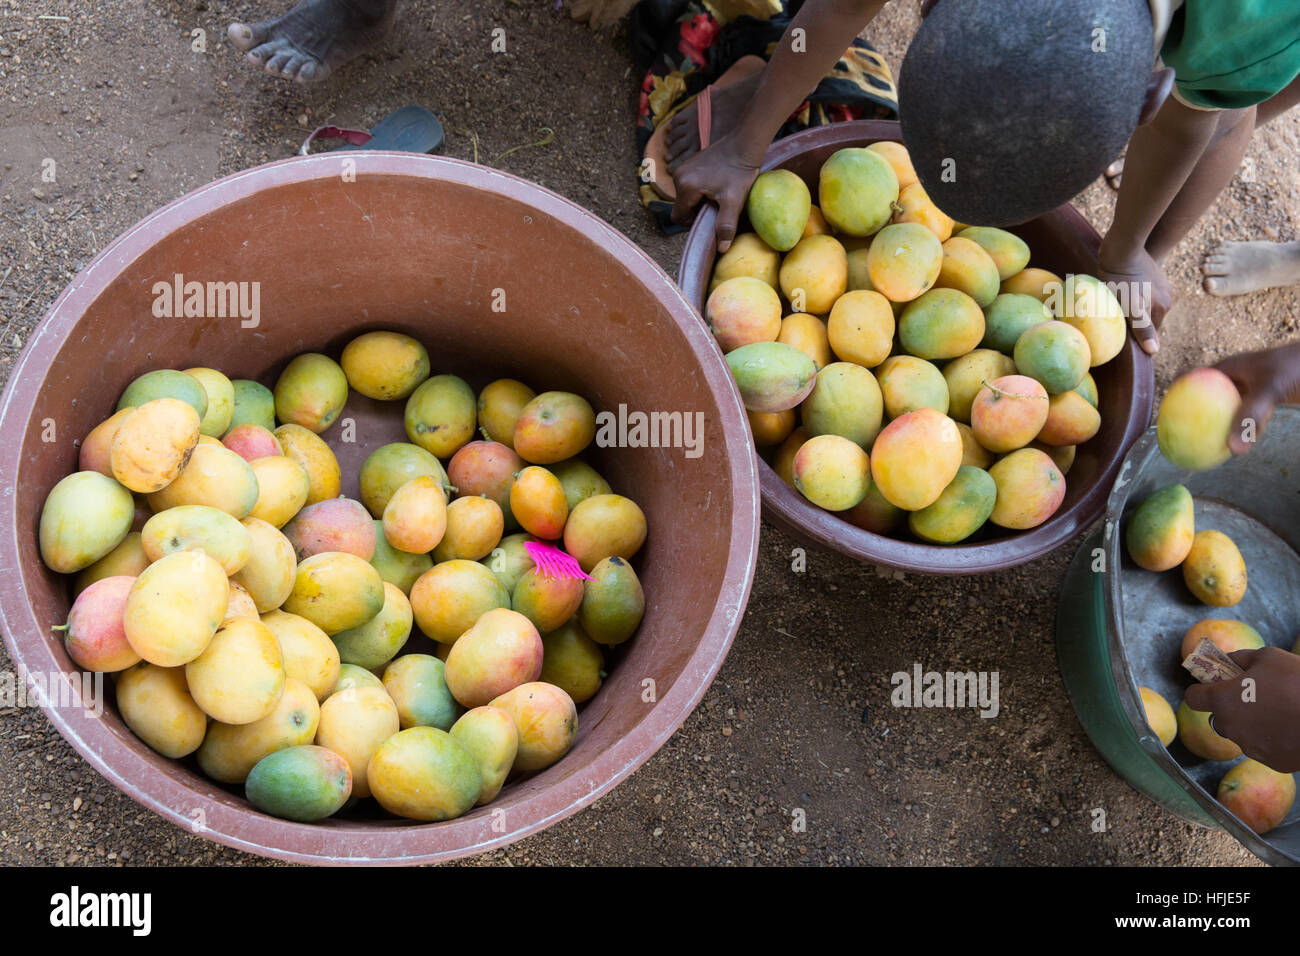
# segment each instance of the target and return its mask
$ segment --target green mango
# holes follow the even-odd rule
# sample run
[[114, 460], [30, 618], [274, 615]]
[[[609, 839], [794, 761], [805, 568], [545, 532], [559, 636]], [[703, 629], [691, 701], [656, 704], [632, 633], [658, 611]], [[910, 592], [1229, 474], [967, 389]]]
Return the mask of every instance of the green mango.
[[773, 249], [782, 252], [792, 249], [801, 239], [809, 218], [811, 206], [811, 196], [807, 186], [801, 178], [789, 170], [770, 170], [759, 175], [751, 186], [746, 203], [746, 213], [756, 233]]

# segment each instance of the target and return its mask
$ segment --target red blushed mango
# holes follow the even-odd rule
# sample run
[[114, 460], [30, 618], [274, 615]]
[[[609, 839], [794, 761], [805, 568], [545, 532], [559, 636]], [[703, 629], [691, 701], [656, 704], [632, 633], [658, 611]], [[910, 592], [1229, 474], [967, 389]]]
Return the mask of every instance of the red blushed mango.
[[756, 446], [761, 448], [781, 444], [794, 429], [797, 422], [797, 417], [794, 408], [776, 412], [760, 412], [746, 411]]
[[1239, 549], [1228, 536], [1217, 530], [1205, 530], [1196, 533], [1190, 550], [1182, 565], [1184, 581], [1195, 596], [1205, 604], [1220, 607], [1232, 606], [1240, 602], [1247, 590], [1247, 568]]
[[1098, 410], [1075, 390], [1051, 396], [1048, 403], [1047, 419], [1037, 436], [1037, 440], [1050, 446], [1071, 446], [1081, 444], [1093, 438], [1100, 428], [1101, 420]]
[[949, 239], [952, 234], [954, 223], [953, 219], [942, 212], [932, 201], [922, 186], [918, 182], [901, 189], [893, 219], [895, 224], [920, 224], [932, 233], [941, 243]]
[[397, 490], [384, 510], [382, 520], [385, 538], [394, 549], [413, 554], [429, 553], [440, 543], [446, 531], [447, 519], [446, 501], [438, 479], [428, 476], [411, 479]]
[[536, 681], [521, 685], [491, 701], [490, 705], [506, 712], [514, 722], [520, 739], [514, 769], [523, 772], [540, 770], [553, 764], [567, 753], [576, 738], [578, 720], [575, 703], [564, 690], [548, 683]]
[[118, 411], [108, 419], [96, 426], [83, 440], [79, 453], [79, 471], [94, 471], [111, 478], [113, 474], [111, 466], [111, 453], [113, 440], [126, 417], [134, 410], [135, 406], [128, 406]]
[[1038, 526], [1050, 518], [1059, 508], [1065, 496], [1067, 482], [1054, 462], [1046, 453], [1033, 448], [1023, 448], [1012, 452], [994, 464], [989, 471], [997, 486], [997, 500], [989, 520], [1002, 527], [1017, 531]]
[[507, 525], [512, 524], [509, 509], [509, 491], [515, 475], [525, 467], [525, 463], [511, 447], [495, 441], [475, 441], [464, 445], [450, 460], [447, 470], [448, 478], [458, 497], [484, 496], [496, 502], [507, 517]]
[[1296, 785], [1292, 773], [1280, 773], [1255, 760], [1246, 759], [1232, 768], [1220, 782], [1216, 794], [1217, 799], [1231, 812], [1258, 834], [1267, 833], [1281, 823], [1290, 811], [1295, 801]]
[[299, 561], [323, 552], [343, 552], [353, 554], [368, 562], [374, 556], [376, 535], [373, 520], [360, 502], [345, 498], [334, 498], [305, 506], [280, 530], [292, 545]]
[[1184, 486], [1176, 484], [1159, 489], [1142, 501], [1129, 519], [1126, 531], [1126, 546], [1129, 554], [1138, 566], [1150, 571], [1164, 571], [1179, 566], [1190, 552], [1195, 535], [1193, 498]]
[[524, 616], [543, 634], [549, 633], [569, 621], [581, 606], [584, 594], [583, 579], [544, 575], [536, 568], [523, 574], [517, 582], [512, 595], [511, 607]]
[[961, 465], [963, 454], [961, 435], [955, 422], [933, 409], [923, 408], [894, 419], [881, 432], [871, 450], [871, 476], [883, 496], [897, 507], [911, 512], [932, 504], [955, 477]]
[[536, 464], [547, 464], [561, 461], [578, 454], [589, 445], [595, 435], [595, 414], [590, 404], [581, 396], [566, 392], [553, 391], [540, 394], [523, 409], [517, 422], [514, 434], [514, 449], [525, 461]]
[[839, 513], [839, 517], [859, 528], [879, 535], [891, 535], [898, 531], [906, 522], [907, 512], [889, 502], [880, 492], [878, 487], [873, 482], [867, 492], [858, 504], [847, 510]]
[[279, 456], [283, 454], [280, 444], [272, 432], [259, 425], [248, 423], [244, 423], [235, 426], [220, 439], [225, 447], [250, 462], [262, 457]]
[[[873, 288], [892, 302], [905, 302], [913, 300], [932, 287], [940, 275], [944, 254], [941, 240], [927, 224], [914, 219], [898, 219], [895, 223], [882, 229], [873, 239], [866, 257], [867, 275]], [[917, 190], [922, 188], [918, 185], [910, 188]]]
[[614, 555], [624, 558], [632, 558], [643, 545], [647, 532], [646, 518], [643, 511], [634, 501], [621, 495], [608, 494], [593, 496], [580, 503], [572, 512], [564, 530], [564, 549], [578, 561], [583, 570], [589, 573], [600, 560]]
[[1157, 419], [1158, 445], [1167, 459], [1176, 466], [1192, 471], [1206, 470], [1223, 463], [1230, 455], [1227, 441], [1231, 429], [1241, 426], [1235, 419], [1242, 397], [1228, 375], [1214, 368], [1198, 368], [1184, 374], [1171, 385], [1161, 404]]
[[739, 276], [722, 282], [709, 296], [705, 308], [705, 316], [723, 352], [727, 352], [744, 345], [765, 341], [775, 341], [781, 329], [781, 304], [779, 296], [772, 287], [761, 279], [745, 276]]
[[562, 483], [550, 471], [539, 466], [530, 466], [521, 470], [515, 477], [510, 489], [510, 505], [515, 518], [526, 532], [546, 540], [556, 540], [562, 535], [568, 516], [567, 498]]
[[127, 599], [136, 577], [119, 575], [97, 580], [79, 594], [70, 611], [67, 623], [63, 627], [65, 648], [73, 661], [80, 667], [97, 672], [117, 672], [132, 666], [142, 660], [127, 640], [123, 623]]
[[826, 434], [812, 437], [800, 448], [793, 462], [794, 487], [812, 503], [829, 511], [844, 511], [857, 505], [865, 495], [871, 484], [870, 457], [858, 444], [839, 435]]
[[447, 656], [445, 678], [448, 688], [459, 703], [468, 708], [479, 707], [521, 685], [538, 679], [543, 665], [544, 649], [540, 634], [530, 621], [520, 613], [504, 608], [487, 611], [456, 641]]
[[1266, 646], [1263, 638], [1255, 628], [1243, 622], [1230, 619], [1204, 619], [1194, 624], [1185, 634], [1180, 649], [1180, 661], [1186, 659], [1196, 648], [1202, 640], [1209, 640], [1224, 652], [1230, 654], [1239, 650], [1255, 650]]
[[520, 415], [525, 407], [537, 395], [530, 387], [518, 381], [510, 379], [499, 379], [484, 387], [479, 395], [477, 405], [477, 420], [480, 427], [491, 441], [499, 442], [512, 447], [514, 430]]
[[1049, 403], [1047, 392], [1039, 382], [1026, 376], [1008, 375], [986, 383], [976, 395], [971, 407], [971, 427], [977, 441], [985, 448], [994, 453], [1003, 453], [1027, 446], [1040, 432], [1048, 419]]
[[500, 541], [504, 531], [504, 518], [501, 508], [489, 498], [478, 496], [458, 498], [446, 506], [446, 531], [433, 552], [434, 560], [438, 562], [455, 559], [479, 560], [490, 554]]
[[454, 644], [460, 636], [470, 629], [481, 616], [491, 610], [510, 607], [510, 596], [489, 568], [477, 562], [457, 559], [437, 564], [418, 578], [411, 590], [410, 600], [415, 620], [421, 631], [434, 640], [446, 644]]

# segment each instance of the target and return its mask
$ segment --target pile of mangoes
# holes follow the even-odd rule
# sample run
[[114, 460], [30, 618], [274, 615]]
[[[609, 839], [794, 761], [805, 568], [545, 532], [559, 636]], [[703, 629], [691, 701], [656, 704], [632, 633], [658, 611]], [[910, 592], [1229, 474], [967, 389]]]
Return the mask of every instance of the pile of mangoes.
[[882, 142], [835, 152], [820, 168], [817, 206], [804, 182], [792, 172], [774, 169], [756, 178], [745, 208], [754, 231], [740, 234], [715, 267], [704, 312], [742, 392], [755, 442], [779, 475], [813, 503], [868, 531], [946, 545], [967, 540], [989, 522], [1007, 531], [1032, 528], [1049, 519], [1061, 505], [1076, 449], [1100, 429], [1097, 389], [1091, 371], [1117, 356], [1128, 340], [1125, 314], [1111, 290], [1091, 275], [1065, 277], [1029, 265], [1030, 249], [1019, 237], [1001, 229], [957, 224], [930, 202], [901, 144]]
[[[75, 576], [72, 612], [60, 630], [70, 659], [87, 670], [112, 673], [122, 720], [150, 747], [171, 759], [193, 755], [201, 771], [222, 784], [244, 784], [248, 800], [270, 814], [302, 821], [320, 820], [369, 795], [392, 814], [420, 820], [447, 820], [494, 799], [510, 774], [541, 770], [565, 756], [577, 734], [577, 706], [595, 695], [605, 675], [605, 649], [628, 641], [640, 623], [646, 601], [632, 559], [648, 533], [644, 513], [579, 456], [595, 438], [595, 411], [581, 395], [535, 391], [517, 380], [494, 380], [478, 393], [454, 374], [431, 375], [425, 346], [407, 335], [375, 330], [351, 340], [338, 359], [312, 352], [292, 359], [272, 389], [207, 368], [150, 371], [128, 385], [114, 415], [93, 429], [80, 445], [79, 471], [58, 482], [44, 503], [39, 530], [41, 555], [51, 570]], [[340, 496], [340, 464], [321, 434], [339, 419], [351, 390], [402, 408], [408, 438], [376, 448], [360, 467], [360, 501]], [[570, 575], [542, 573], [525, 546], [545, 544], [583, 569]]]
[[[1248, 584], [1247, 566], [1238, 545], [1219, 529], [1196, 529], [1194, 498], [1183, 484], [1174, 484], [1154, 490], [1130, 515], [1125, 530], [1126, 551], [1138, 567], [1155, 573], [1180, 568], [1187, 589], [1199, 602], [1212, 607], [1234, 607], [1244, 598]], [[1167, 457], [1189, 470], [1205, 470], [1228, 459], [1227, 434], [1240, 397], [1225, 375], [1210, 369], [1198, 369], [1176, 381], [1163, 401], [1157, 426], [1159, 444]], [[1278, 772], [1258, 761], [1246, 759], [1229, 769], [1221, 779], [1215, 796], [1257, 833], [1264, 834], [1282, 822], [1295, 802], [1296, 788], [1292, 774]], [[1194, 710], [1184, 700], [1175, 712], [1167, 700], [1152, 688], [1138, 687], [1148, 725], [1167, 748], [1177, 738], [1189, 752], [1207, 761], [1228, 762], [1243, 756], [1241, 746], [1217, 733], [1210, 723], [1211, 713]], [[1177, 667], [1206, 639], [1225, 654], [1267, 646], [1261, 634], [1247, 622], [1228, 618], [1200, 619], [1187, 630], [1175, 650]], [[1299, 637], [1291, 651], [1300, 654]]]

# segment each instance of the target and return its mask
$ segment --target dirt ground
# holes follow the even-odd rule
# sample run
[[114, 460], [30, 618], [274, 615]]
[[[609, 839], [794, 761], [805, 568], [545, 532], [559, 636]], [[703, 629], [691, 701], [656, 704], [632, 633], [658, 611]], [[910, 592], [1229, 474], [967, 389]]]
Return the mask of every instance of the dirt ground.
[[[1053, 641], [1053, 606], [1072, 547], [1024, 568], [972, 579], [882, 579], [872, 569], [814, 551], [802, 577], [788, 570], [793, 541], [765, 526], [753, 596], [730, 657], [698, 710], [660, 752], [615, 792], [549, 830], [472, 862], [486, 864], [1244, 864], [1254, 860], [1228, 836], [1187, 825], [1130, 789], [1098, 756], [1074, 716], [1057, 670]], [[0, 368], [7, 374], [29, 333], [61, 289], [111, 238], [165, 202], [220, 176], [294, 153], [307, 128], [325, 122], [368, 127], [401, 104], [420, 103], [440, 113], [448, 132], [445, 155], [478, 159], [536, 181], [593, 209], [644, 247], [673, 275], [683, 239], [660, 236], [635, 200], [633, 114], [637, 81], [621, 31], [595, 35], [549, 1], [405, 2], [396, 31], [382, 49], [320, 88], [300, 89], [246, 69], [223, 37], [226, 22], [276, 11], [289, 1], [0, 0]], [[139, 807], [93, 772], [35, 708], [0, 712], [0, 861], [5, 864], [249, 864], [261, 861], [200, 839]], [[1161, 387], [1184, 368], [1295, 337], [1300, 289], [1220, 301], [1199, 292], [1199, 258], [1220, 240], [1300, 235], [1300, 117], [1292, 116], [1257, 134], [1242, 173], [1169, 263], [1181, 302], [1168, 321], [1157, 367]], [[889, 675], [917, 662], [927, 669], [998, 670], [1002, 713], [988, 721], [969, 711], [896, 710], [889, 705]], [[896, 69], [917, 22], [915, 0], [894, 0], [868, 32]], [[1098, 182], [1078, 201], [1099, 228], [1108, 223], [1113, 194]], [[554, 130], [554, 143], [497, 158], [507, 149], [536, 141], [543, 126]], [[505, 29], [507, 53], [490, 53], [491, 30]], [[1090, 810], [1106, 809], [1109, 831], [1093, 833]], [[791, 832], [791, 809], [806, 810], [807, 833]], [[47, 158], [56, 162], [56, 183], [40, 179]], [[203, 29], [207, 52], [194, 52], [195, 28]]]

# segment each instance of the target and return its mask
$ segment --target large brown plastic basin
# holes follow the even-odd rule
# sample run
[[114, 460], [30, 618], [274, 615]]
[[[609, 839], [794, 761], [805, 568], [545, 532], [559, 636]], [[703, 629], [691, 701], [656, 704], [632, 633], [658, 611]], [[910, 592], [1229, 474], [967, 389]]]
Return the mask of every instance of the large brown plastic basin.
[[[1017, 566], [1050, 552], [1093, 524], [1103, 513], [1109, 491], [1127, 451], [1149, 424], [1153, 407], [1154, 377], [1152, 360], [1132, 340], [1113, 361], [1095, 371], [1102, 425], [1098, 435], [1080, 447], [1067, 479], [1067, 493], [1061, 508], [1050, 520], [1029, 531], [1004, 534], [954, 546], [936, 546], [869, 533], [811, 504], [777, 476], [770, 466], [760, 460], [759, 468], [764, 517], [795, 537], [861, 561], [911, 571], [948, 575], [974, 574]], [[816, 200], [818, 173], [823, 162], [839, 148], [865, 146], [880, 140], [902, 141], [898, 123], [890, 121], [857, 121], [810, 129], [778, 141], [768, 152], [762, 169], [788, 168], [806, 181]], [[1011, 230], [1026, 240], [1032, 249], [1031, 264], [1058, 273], [1091, 272], [1100, 237], [1078, 211], [1067, 205]], [[708, 205], [696, 220], [688, 236], [679, 269], [678, 284], [702, 314], [715, 257], [715, 207]]]
[[[7, 566], [0, 582], [0, 622], [15, 665], [42, 676], [74, 668], [49, 628], [67, 618], [68, 581], [44, 568], [37, 549], [37, 525], [43, 499], [58, 480], [76, 468], [78, 440], [111, 412], [122, 389], [134, 376], [153, 368], [206, 365], [270, 383], [289, 357], [306, 350], [336, 351], [364, 328], [396, 328], [418, 337], [429, 347], [435, 371], [463, 374], [477, 387], [500, 374], [517, 376], [536, 387], [578, 390], [598, 409], [705, 413], [703, 455], [689, 459], [681, 448], [596, 449], [596, 462], [616, 489], [635, 497], [648, 515], [650, 535], [637, 559], [649, 605], [642, 625], [597, 696], [582, 708], [577, 743], [563, 760], [543, 772], [509, 785], [493, 803], [454, 821], [427, 825], [389, 819], [337, 820], [309, 826], [271, 818], [184, 765], [156, 755], [128, 730], [110, 704], [100, 719], [79, 708], [45, 707], [55, 726], [100, 773], [135, 799], [176, 823], [229, 846], [282, 859], [326, 863], [424, 862], [454, 858], [508, 843], [548, 826], [597, 799], [653, 755], [697, 705], [729, 649], [746, 604], [756, 558], [759, 518], [756, 472], [739, 395], [709, 335], [671, 280], [625, 237], [578, 206], [531, 183], [467, 163], [410, 154], [350, 152], [356, 181], [344, 181], [339, 157], [323, 155], [270, 164], [215, 182], [165, 207], [114, 241], [63, 291], [11, 373], [0, 411], [0, 545]], [[261, 282], [261, 326], [243, 330], [238, 319], [156, 319], [151, 313], [153, 284], [179, 273], [191, 279]], [[401, 437], [400, 408], [381, 417], [362, 399], [343, 414], [356, 420], [356, 442], [344, 443], [338, 423], [327, 433], [355, 487], [355, 468], [370, 448]], [[493, 311], [494, 289], [505, 289], [506, 312]], [[42, 442], [43, 423], [53, 420], [58, 441]]]

